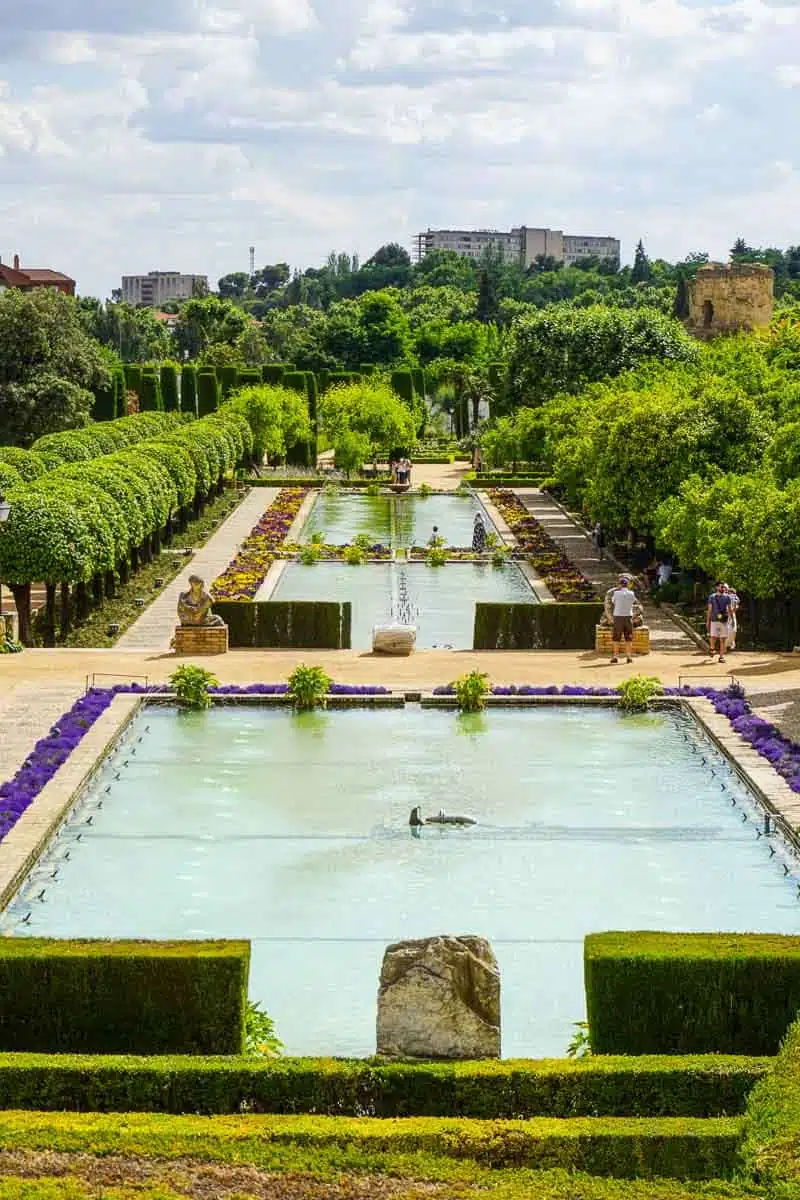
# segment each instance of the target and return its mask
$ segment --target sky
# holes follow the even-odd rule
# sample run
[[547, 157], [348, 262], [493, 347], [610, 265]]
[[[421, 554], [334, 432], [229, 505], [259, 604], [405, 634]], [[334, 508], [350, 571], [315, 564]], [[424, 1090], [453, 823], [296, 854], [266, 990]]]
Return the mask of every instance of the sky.
[[5, 0], [0, 0], [0, 258], [64, 271], [77, 279], [79, 293], [107, 296], [125, 275], [156, 269], [208, 274], [212, 286], [228, 271], [247, 270], [251, 244], [258, 264], [286, 260], [295, 268], [321, 264], [331, 250], [357, 252], [363, 262], [381, 244], [396, 240], [411, 250], [415, 234], [429, 227], [502, 228], [523, 224], [622, 238], [622, 261], [630, 261], [640, 236], [650, 256], [673, 260], [701, 250], [722, 261], [739, 234], [754, 246], [800, 244], [800, 0], [435, 0]]

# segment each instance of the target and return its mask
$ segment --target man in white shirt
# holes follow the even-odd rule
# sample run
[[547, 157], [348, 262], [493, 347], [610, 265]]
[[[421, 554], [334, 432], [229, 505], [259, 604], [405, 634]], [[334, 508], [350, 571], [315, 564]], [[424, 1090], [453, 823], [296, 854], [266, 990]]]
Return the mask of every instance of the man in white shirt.
[[631, 577], [624, 575], [619, 577], [619, 585], [612, 594], [612, 613], [613, 623], [611, 664], [618, 664], [623, 641], [626, 646], [627, 663], [632, 663], [633, 622], [633, 615], [636, 598], [629, 585]]

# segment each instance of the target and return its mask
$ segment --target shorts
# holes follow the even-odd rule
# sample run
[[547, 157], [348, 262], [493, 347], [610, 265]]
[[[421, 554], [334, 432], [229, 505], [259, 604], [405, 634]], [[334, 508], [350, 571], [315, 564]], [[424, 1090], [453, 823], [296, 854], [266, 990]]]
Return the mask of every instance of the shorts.
[[713, 639], [727, 639], [731, 631], [730, 626], [728, 622], [712, 621], [710, 625], [709, 636]]
[[614, 642], [618, 643], [622, 641], [632, 642], [633, 636], [633, 624], [632, 617], [628, 616], [613, 616], [613, 633], [612, 638]]

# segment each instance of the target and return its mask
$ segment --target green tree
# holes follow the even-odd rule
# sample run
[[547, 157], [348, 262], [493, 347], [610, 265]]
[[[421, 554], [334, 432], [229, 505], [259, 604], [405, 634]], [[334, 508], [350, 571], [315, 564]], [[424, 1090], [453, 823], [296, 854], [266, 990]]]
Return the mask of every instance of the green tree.
[[495, 320], [497, 313], [497, 299], [494, 285], [489, 269], [483, 268], [480, 273], [477, 312], [477, 319], [483, 323]]
[[637, 244], [631, 278], [631, 282], [634, 284], [646, 283], [650, 281], [651, 275], [651, 266], [645, 251], [641, 238]]

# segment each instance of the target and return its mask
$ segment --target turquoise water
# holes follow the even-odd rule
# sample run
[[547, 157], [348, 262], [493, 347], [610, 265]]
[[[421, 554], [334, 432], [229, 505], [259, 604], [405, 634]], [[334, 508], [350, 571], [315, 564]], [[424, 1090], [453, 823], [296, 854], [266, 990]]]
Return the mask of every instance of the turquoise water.
[[321, 600], [352, 601], [352, 648], [371, 648], [373, 625], [389, 619], [393, 606], [396, 612], [403, 576], [406, 581], [406, 590], [416, 610], [417, 647], [421, 649], [437, 647], [472, 648], [475, 604], [481, 602], [536, 603], [537, 599], [518, 567], [513, 562], [496, 569], [489, 563], [452, 563], [436, 568], [423, 564], [368, 564], [356, 567], [341, 563], [316, 563], [310, 566], [292, 562], [286, 565], [270, 600]]
[[[800, 913], [795, 880], [783, 875], [781, 850], [770, 860], [768, 839], [755, 837], [756, 820], [742, 822], [748, 796], [724, 762], [683, 715], [669, 712], [627, 718], [614, 710], [565, 708], [491, 710], [475, 717], [422, 709], [330, 711], [296, 716], [277, 709], [220, 709], [194, 715], [150, 708], [134, 723], [115, 759], [105, 767], [87, 800], [0, 922], [0, 932], [48, 936], [245, 937], [253, 941], [250, 991], [273, 1016], [289, 1053], [367, 1056], [375, 1050], [375, 999], [383, 950], [393, 940], [444, 933], [485, 935], [493, 944], [502, 973], [503, 1055], [562, 1055], [583, 1013], [582, 939], [590, 931], [624, 928], [798, 932]], [[467, 830], [427, 828], [415, 839], [407, 826], [410, 809], [419, 803], [427, 814], [442, 808], [475, 816], [480, 824]], [[85, 823], [90, 806], [102, 796], [103, 806]]]
[[373, 497], [349, 494], [326, 495], [323, 491], [318, 497], [301, 534], [300, 541], [309, 541], [313, 533], [323, 533], [327, 543], [332, 545], [350, 543], [358, 534], [366, 534], [373, 542], [396, 547], [428, 544], [435, 525], [448, 546], [471, 547], [475, 513], [481, 512], [487, 531], [494, 531], [494, 527], [475, 496], [432, 495], [425, 499], [410, 494]]

